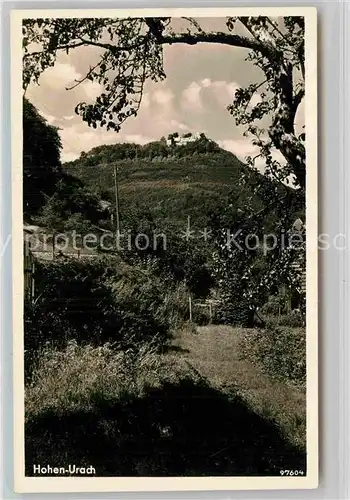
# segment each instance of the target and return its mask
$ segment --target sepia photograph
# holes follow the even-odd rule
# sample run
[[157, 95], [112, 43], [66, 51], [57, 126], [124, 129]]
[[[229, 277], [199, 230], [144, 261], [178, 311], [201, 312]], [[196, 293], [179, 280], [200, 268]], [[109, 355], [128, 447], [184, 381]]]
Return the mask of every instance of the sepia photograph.
[[14, 353], [16, 390], [15, 431], [18, 448], [18, 478], [32, 491], [39, 491], [47, 478], [60, 480], [59, 492], [65, 480], [92, 486], [97, 479], [128, 478], [122, 489], [133, 491], [136, 479], [192, 479], [187, 489], [198, 489], [201, 480], [223, 480], [221, 489], [255, 488], [265, 479], [268, 488], [317, 487], [317, 248], [311, 247], [317, 230], [316, 97], [316, 11], [312, 9], [239, 9], [203, 9], [123, 11], [16, 11], [12, 21], [12, 70], [19, 88], [12, 91], [14, 126], [13, 209], [16, 214], [18, 267], [14, 286], [16, 298]]

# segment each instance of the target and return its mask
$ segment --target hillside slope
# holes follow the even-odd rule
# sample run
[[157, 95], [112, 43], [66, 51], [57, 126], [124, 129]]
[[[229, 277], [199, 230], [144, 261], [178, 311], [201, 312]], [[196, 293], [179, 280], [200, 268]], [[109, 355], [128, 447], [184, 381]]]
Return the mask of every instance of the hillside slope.
[[132, 144], [119, 144], [95, 148], [88, 153], [83, 153], [79, 159], [64, 165], [64, 169], [98, 191], [103, 198], [114, 202], [114, 166], [118, 169], [118, 178], [121, 218], [135, 209], [139, 213], [150, 213], [156, 222], [167, 220], [176, 223], [184, 223], [189, 215], [194, 226], [206, 224], [208, 213], [218, 205], [226, 204], [229, 199], [248, 196], [248, 187], [246, 193], [239, 184], [239, 178], [242, 171], [246, 166], [232, 154], [221, 149], [215, 142], [202, 138], [185, 145], [168, 146], [161, 141], [143, 146]]

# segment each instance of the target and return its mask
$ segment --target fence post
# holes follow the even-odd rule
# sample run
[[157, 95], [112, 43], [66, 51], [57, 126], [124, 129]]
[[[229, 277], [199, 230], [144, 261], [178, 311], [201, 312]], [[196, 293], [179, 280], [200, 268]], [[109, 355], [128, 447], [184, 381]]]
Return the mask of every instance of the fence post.
[[[30, 296], [31, 302], [34, 302], [35, 294], [35, 264], [34, 260], [33, 260], [31, 266], [31, 275], [30, 292]], [[33, 255], [32, 258], [33, 259]]]
[[191, 294], [189, 294], [189, 314], [190, 322], [192, 322], [192, 303]]

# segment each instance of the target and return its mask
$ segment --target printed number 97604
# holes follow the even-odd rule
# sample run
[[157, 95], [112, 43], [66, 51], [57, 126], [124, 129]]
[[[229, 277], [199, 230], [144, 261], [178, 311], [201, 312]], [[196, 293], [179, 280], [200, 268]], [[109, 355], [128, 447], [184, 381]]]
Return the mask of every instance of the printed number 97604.
[[304, 471], [300, 470], [280, 470], [280, 475], [283, 476], [302, 476], [304, 475]]

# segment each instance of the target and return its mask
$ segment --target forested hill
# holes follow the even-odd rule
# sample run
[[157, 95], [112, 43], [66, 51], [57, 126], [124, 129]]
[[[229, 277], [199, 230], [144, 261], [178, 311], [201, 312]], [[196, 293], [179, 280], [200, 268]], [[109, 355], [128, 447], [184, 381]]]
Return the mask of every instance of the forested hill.
[[[230, 214], [224, 224], [230, 224], [239, 218], [238, 211], [247, 218], [264, 208], [264, 227], [272, 229], [283, 213], [276, 214], [276, 199], [284, 212], [286, 205], [293, 216], [302, 218], [303, 207], [296, 206], [295, 191], [268, 179], [244, 164], [231, 153], [220, 148], [218, 144], [201, 134], [194, 137], [189, 133], [180, 137], [177, 133], [142, 146], [129, 143], [99, 146], [81, 154], [79, 159], [62, 165], [60, 159], [61, 143], [57, 128], [49, 125], [30, 102], [24, 99], [23, 129], [25, 138], [23, 152], [23, 210], [27, 222], [58, 231], [69, 231], [73, 228], [82, 233], [87, 232], [95, 225], [103, 229], [114, 228], [115, 203], [114, 170], [117, 170], [117, 182], [119, 190], [119, 211], [122, 230], [132, 229], [139, 232], [174, 228], [177, 234], [187, 226], [189, 216], [191, 225], [201, 229], [222, 223], [221, 219], [228, 210]], [[240, 183], [242, 172], [246, 182]]]
[[195, 139], [181, 138], [176, 134], [171, 134], [168, 138], [142, 146], [137, 144], [125, 144], [105, 145], [94, 148], [87, 153], [83, 152], [79, 159], [62, 165], [66, 172], [79, 178], [88, 186], [98, 191], [101, 197], [114, 203], [114, 166], [118, 169], [118, 179], [121, 217], [128, 217], [129, 212], [149, 213], [156, 222], [164, 219], [183, 223], [190, 215], [193, 224], [205, 224], [208, 213], [221, 204], [226, 204], [228, 200], [251, 195], [243, 192], [239, 182], [240, 173], [247, 168], [236, 156], [222, 149], [213, 141], [206, 138], [204, 134]]

